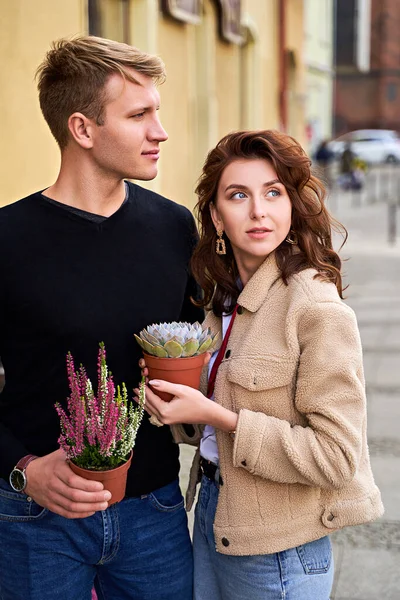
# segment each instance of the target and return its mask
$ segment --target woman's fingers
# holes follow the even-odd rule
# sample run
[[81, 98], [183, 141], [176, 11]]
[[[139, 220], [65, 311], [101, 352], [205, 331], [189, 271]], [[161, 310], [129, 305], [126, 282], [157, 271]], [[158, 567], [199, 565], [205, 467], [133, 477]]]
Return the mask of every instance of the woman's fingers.
[[[154, 415], [158, 418], [161, 418], [161, 413], [163, 409], [167, 403], [160, 398], [146, 385], [146, 399], [144, 407], [146, 411], [150, 416]], [[133, 399], [137, 404], [139, 401], [139, 389], [135, 387], [134, 391], [136, 395]]]
[[[163, 392], [163, 388], [154, 388], [154, 390], [148, 386], [146, 386], [146, 403], [149, 407], [152, 413], [160, 414], [165, 407], [168, 403], [161, 399], [157, 394], [158, 389]], [[173, 383], [168, 385], [174, 385]], [[167, 383], [166, 381], [162, 383]]]
[[183, 391], [186, 386], [183, 386], [179, 384], [175, 384], [162, 380], [149, 380], [149, 386], [151, 386], [150, 391], [155, 397], [158, 391], [170, 393], [174, 396], [182, 395]]
[[[151, 380], [148, 384], [152, 387], [146, 388], [146, 397], [153, 413], [162, 423], [170, 425], [176, 423], [202, 423], [209, 422], [206, 419], [208, 403], [215, 404], [215, 403], [207, 399], [200, 391], [184, 385], [174, 384], [161, 380]], [[173, 395], [171, 402], [165, 402], [156, 395], [161, 392], [165, 392]]]
[[144, 358], [141, 358], [138, 363], [141, 370], [141, 375], [147, 378], [149, 373], [148, 372]]
[[[146, 403], [145, 408], [149, 414], [155, 416], [157, 420], [164, 424], [171, 424], [181, 422], [186, 423], [203, 422], [199, 420], [205, 409], [204, 402], [206, 399], [199, 391], [185, 385], [175, 384], [162, 380], [151, 380], [146, 388]], [[160, 392], [166, 392], [173, 395], [171, 402], [166, 402], [157, 395]]]

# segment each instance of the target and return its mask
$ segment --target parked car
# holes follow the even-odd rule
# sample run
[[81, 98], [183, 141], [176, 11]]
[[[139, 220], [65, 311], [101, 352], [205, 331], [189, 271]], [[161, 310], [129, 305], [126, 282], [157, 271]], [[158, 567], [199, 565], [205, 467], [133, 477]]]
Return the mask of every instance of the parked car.
[[343, 135], [329, 143], [328, 147], [334, 154], [336, 158], [340, 157], [348, 143], [351, 142], [351, 149], [358, 158], [368, 163], [395, 163], [400, 162], [400, 136], [396, 131], [390, 130], [371, 130], [357, 130]]

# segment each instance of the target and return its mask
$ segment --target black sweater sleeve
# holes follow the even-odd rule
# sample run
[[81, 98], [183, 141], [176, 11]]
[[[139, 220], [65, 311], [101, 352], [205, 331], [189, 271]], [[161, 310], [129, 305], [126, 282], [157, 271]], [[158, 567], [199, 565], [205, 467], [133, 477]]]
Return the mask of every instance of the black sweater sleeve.
[[12, 469], [22, 457], [26, 456], [29, 452], [25, 447], [5, 425], [0, 420], [0, 477], [7, 480]]
[[[1, 420], [2, 408], [2, 395], [0, 392], [0, 478], [8, 479], [9, 474], [20, 458], [21, 458], [29, 453], [25, 447], [11, 431], [4, 424]], [[1, 354], [1, 341], [2, 331], [4, 331], [4, 305], [2, 296], [0, 292], [0, 356]]]

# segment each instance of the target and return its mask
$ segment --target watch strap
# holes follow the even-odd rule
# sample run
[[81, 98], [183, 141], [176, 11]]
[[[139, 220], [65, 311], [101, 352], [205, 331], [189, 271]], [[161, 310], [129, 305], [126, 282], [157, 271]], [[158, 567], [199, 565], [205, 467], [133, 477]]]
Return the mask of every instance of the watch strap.
[[37, 456], [32, 454], [28, 454], [20, 459], [14, 468], [24, 472], [27, 467], [31, 461], [32, 462], [34, 459], [38, 458]]

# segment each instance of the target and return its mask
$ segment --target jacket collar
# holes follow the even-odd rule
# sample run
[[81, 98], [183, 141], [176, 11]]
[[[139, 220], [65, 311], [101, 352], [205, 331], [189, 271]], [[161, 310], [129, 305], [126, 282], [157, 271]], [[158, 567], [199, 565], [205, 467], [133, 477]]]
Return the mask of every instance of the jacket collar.
[[275, 254], [273, 251], [266, 259], [250, 279], [239, 296], [238, 299], [238, 304], [251, 312], [255, 312], [260, 308], [267, 297], [271, 288], [276, 281], [282, 276], [276, 262]]

